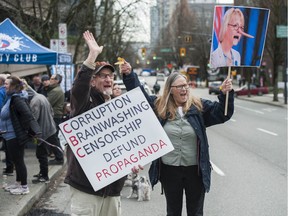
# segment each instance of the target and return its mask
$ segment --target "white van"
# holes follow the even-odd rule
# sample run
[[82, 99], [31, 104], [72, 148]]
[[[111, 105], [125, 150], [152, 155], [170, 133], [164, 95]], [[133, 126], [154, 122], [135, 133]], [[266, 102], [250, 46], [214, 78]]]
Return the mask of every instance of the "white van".
[[165, 75], [162, 73], [157, 73], [156, 77], [156, 81], [165, 81]]

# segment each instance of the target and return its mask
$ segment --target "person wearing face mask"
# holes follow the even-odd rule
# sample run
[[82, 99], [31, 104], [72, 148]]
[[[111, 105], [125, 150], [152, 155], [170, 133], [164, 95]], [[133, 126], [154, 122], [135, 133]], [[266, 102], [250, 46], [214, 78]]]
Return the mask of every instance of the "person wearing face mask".
[[[71, 110], [70, 117], [72, 118], [81, 114], [112, 99], [112, 92], [115, 73], [114, 67], [110, 64], [106, 62], [95, 62], [98, 56], [102, 52], [103, 46], [98, 45], [92, 33], [88, 31], [84, 31], [83, 37], [89, 49], [89, 53], [87, 58], [84, 62], [76, 76], [72, 87], [70, 96]], [[68, 167], [66, 176], [64, 182], [70, 185], [71, 197], [71, 214], [74, 215], [105, 216], [121, 216], [121, 210], [120, 193], [124, 185], [125, 177], [121, 178], [97, 191], [94, 190], [80, 164], [74, 154], [70, 146], [67, 146], [67, 161]], [[144, 167], [138, 166], [140, 168], [133, 167], [132, 172], [136, 173]]]
[[[221, 91], [218, 97], [218, 101], [212, 101], [199, 98], [193, 95], [187, 82], [187, 78], [181, 74], [174, 72], [167, 79], [161, 96], [150, 96], [142, 90], [169, 138], [174, 146], [174, 150], [152, 162], [149, 171], [149, 176], [152, 187], [160, 180], [163, 187], [166, 200], [166, 207], [167, 215], [172, 216], [182, 215], [183, 195], [185, 191], [186, 201], [187, 215], [192, 216], [202, 216], [203, 212], [205, 192], [208, 192], [210, 188], [211, 170], [209, 155], [208, 139], [206, 133], [206, 127], [226, 122], [232, 117], [234, 110], [234, 92], [232, 88], [232, 80], [227, 78], [222, 84]], [[123, 76], [123, 81], [128, 91], [139, 86], [139, 81], [137, 75], [131, 70]], [[228, 107], [228, 111], [226, 116], [224, 115], [226, 94], [229, 94]]]
[[219, 34], [218, 48], [211, 53], [211, 57], [210, 62], [212, 68], [222, 67], [229, 66], [241, 66], [241, 57], [240, 53], [236, 50], [232, 48], [238, 44], [242, 36], [245, 36], [250, 38], [254, 38], [253, 36], [248, 34], [244, 32], [244, 25], [245, 23], [244, 16], [241, 10], [237, 8], [230, 8], [225, 14], [222, 21]]

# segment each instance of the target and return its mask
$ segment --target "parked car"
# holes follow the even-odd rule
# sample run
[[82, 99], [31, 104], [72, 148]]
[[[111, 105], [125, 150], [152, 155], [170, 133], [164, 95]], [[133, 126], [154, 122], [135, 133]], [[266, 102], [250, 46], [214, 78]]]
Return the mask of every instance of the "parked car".
[[144, 68], [141, 73], [140, 76], [156, 76], [156, 71], [152, 69], [148, 68]]
[[[269, 92], [269, 91], [268, 87], [257, 87], [256, 85], [252, 84], [250, 84], [250, 94], [253, 95], [259, 95], [268, 94]], [[249, 93], [248, 85], [246, 84], [244, 85], [239, 88], [234, 90], [236, 96], [244, 95], [248, 95]]]
[[[141, 85], [143, 85], [146, 92], [150, 95], [154, 95], [154, 91], [149, 87], [144, 79], [140, 79], [139, 82], [140, 80]], [[114, 80], [114, 84], [116, 83], [120, 86], [122, 93], [123, 94], [127, 92], [126, 87], [123, 82], [123, 80]]]
[[213, 94], [220, 94], [220, 87], [222, 83], [221, 81], [212, 81], [214, 82], [209, 82], [209, 88], [208, 86], [209, 94], [215, 93]]
[[156, 77], [156, 81], [165, 81], [165, 75], [162, 73], [157, 73]]

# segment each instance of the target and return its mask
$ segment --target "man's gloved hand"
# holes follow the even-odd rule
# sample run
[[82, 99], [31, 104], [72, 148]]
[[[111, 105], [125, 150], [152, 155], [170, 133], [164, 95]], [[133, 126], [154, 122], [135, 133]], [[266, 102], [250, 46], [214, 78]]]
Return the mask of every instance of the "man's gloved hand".
[[33, 138], [33, 143], [39, 145], [43, 142], [39, 139], [42, 139], [42, 133], [37, 133], [39, 134], [36, 134], [31, 137], [33, 137], [32, 140]]

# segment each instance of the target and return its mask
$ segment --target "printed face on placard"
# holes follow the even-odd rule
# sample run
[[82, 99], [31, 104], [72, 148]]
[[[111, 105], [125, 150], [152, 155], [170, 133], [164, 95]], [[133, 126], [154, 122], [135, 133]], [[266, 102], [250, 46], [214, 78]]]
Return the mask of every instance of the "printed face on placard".
[[268, 25], [270, 10], [265, 8], [260, 8], [236, 6], [224, 6], [216, 5], [214, 11], [213, 25], [212, 36], [212, 40], [210, 54], [210, 62], [208, 70], [224, 67], [228, 67], [232, 66], [237, 67], [260, 67], [262, 59]]
[[233, 14], [231, 18], [229, 23], [228, 24], [227, 30], [225, 36], [224, 35], [224, 40], [230, 41], [228, 42], [231, 43], [232, 46], [236, 46], [239, 42], [241, 38], [242, 35], [241, 34], [239, 31], [240, 28], [243, 28], [243, 23], [241, 21], [241, 17], [237, 14]]

